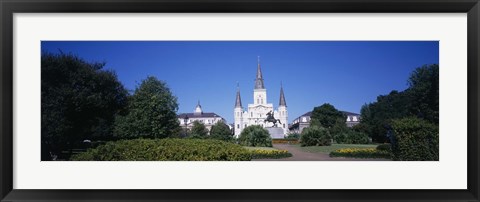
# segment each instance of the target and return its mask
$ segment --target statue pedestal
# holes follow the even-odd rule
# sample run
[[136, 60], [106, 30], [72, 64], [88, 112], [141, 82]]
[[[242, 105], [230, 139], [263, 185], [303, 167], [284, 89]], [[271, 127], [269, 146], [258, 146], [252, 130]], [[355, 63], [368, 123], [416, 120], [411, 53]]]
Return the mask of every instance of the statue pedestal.
[[266, 128], [269, 133], [271, 138], [274, 139], [284, 139], [284, 132], [282, 128], [278, 127], [266, 127]]

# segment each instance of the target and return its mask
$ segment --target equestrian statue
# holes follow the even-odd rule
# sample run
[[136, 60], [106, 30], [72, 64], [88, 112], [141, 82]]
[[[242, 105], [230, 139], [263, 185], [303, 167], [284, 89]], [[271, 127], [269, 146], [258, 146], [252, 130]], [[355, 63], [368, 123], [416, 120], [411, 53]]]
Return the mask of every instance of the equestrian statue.
[[267, 116], [268, 117], [264, 120], [264, 124], [266, 122], [272, 122], [274, 127], [277, 127], [277, 122], [281, 124], [282, 124], [279, 119], [275, 119], [274, 117], [274, 113], [275, 112], [271, 111], [266, 114]]

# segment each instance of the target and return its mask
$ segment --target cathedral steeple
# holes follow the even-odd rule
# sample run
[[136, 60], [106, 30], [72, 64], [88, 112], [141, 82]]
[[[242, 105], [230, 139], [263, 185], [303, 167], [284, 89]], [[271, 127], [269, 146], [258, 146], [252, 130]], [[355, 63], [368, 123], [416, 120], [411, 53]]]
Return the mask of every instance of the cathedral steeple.
[[240, 96], [239, 85], [237, 82], [237, 88], [236, 101], [235, 105], [236, 109], [237, 107], [242, 108], [241, 98]]
[[253, 89], [264, 89], [264, 85], [261, 69], [259, 56], [258, 55], [257, 62], [257, 70], [255, 82], [255, 88]]
[[279, 106], [286, 106], [286, 103], [283, 90], [283, 85], [281, 82], [280, 97]]

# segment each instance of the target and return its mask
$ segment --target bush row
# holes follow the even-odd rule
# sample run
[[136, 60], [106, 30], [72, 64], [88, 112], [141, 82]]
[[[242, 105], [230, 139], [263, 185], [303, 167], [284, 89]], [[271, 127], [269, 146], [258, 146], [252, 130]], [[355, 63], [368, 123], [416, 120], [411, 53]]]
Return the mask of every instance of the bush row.
[[346, 148], [342, 149], [339, 149], [334, 151], [330, 153], [330, 157], [342, 157], [361, 158], [390, 158], [390, 152], [382, 150], [379, 150], [375, 148]]
[[73, 156], [70, 160], [83, 161], [247, 161], [251, 160], [252, 156], [250, 152], [241, 146], [223, 141], [218, 140], [188, 139], [145, 139], [123, 140], [113, 142], [109, 142], [94, 149], [90, 149], [86, 152]]

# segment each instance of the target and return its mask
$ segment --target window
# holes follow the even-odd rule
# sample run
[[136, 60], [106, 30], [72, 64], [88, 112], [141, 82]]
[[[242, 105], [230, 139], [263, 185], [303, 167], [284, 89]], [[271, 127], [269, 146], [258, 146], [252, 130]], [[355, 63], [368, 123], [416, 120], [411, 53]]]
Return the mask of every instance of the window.
[[237, 124], [237, 128], [238, 130], [240, 126], [238, 125], [240, 124]]
[[285, 122], [283, 125], [283, 128], [285, 128]]
[[251, 112], [251, 117], [253, 117], [253, 112]]

